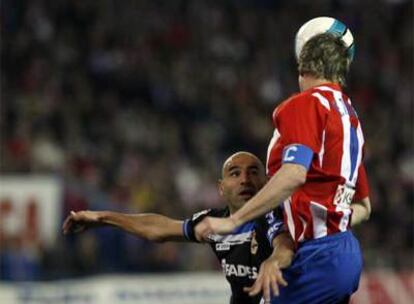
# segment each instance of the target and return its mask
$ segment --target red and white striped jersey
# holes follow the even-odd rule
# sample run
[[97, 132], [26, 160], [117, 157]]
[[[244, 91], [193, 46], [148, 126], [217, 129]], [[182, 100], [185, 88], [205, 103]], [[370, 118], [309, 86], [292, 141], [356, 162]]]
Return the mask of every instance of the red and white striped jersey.
[[296, 242], [317, 238], [349, 229], [352, 212], [350, 206], [351, 200], [359, 200], [368, 196], [368, 185], [367, 178], [362, 161], [364, 138], [360, 123], [348, 97], [343, 93], [338, 85], [332, 84], [327, 84], [309, 89], [286, 100], [276, 108], [273, 114], [274, 132], [268, 148], [267, 161], [267, 168], [269, 176], [273, 175], [283, 163], [282, 156], [284, 149], [291, 145], [305, 145], [313, 151], [313, 158], [307, 174], [306, 183], [284, 202], [285, 221], [293, 238]]

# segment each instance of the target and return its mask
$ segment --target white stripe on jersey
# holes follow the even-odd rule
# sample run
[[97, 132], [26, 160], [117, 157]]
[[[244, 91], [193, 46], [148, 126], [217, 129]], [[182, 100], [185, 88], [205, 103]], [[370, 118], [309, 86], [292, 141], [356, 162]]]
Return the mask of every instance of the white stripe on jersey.
[[[335, 101], [341, 115], [342, 124], [343, 132], [343, 143], [341, 166], [341, 176], [345, 178], [347, 184], [351, 184], [349, 180], [351, 172], [351, 153], [350, 149], [351, 141], [351, 129], [350, 131], [351, 126], [350, 117], [343, 99], [342, 94], [338, 91], [334, 91], [333, 93]], [[355, 184], [350, 185], [355, 187]]]
[[[328, 100], [318, 92], [316, 92], [311, 95], [315, 97], [316, 97], [323, 106], [330, 111], [330, 105]], [[323, 158], [325, 150], [325, 146], [324, 148], [325, 142], [325, 131], [324, 129], [322, 136], [322, 142], [321, 149], [318, 154], [319, 156], [319, 160], [320, 166], [322, 169], [323, 162]]]
[[[349, 185], [350, 181], [349, 180], [351, 172], [351, 154], [350, 150], [351, 140], [351, 129], [350, 131], [351, 125], [349, 115], [345, 115], [340, 119], [342, 120], [343, 134], [343, 147], [341, 165], [341, 176], [345, 178], [347, 184]], [[355, 187], [355, 184], [350, 185]], [[337, 104], [340, 103], [337, 100]]]
[[320, 90], [325, 91], [329, 91], [333, 93], [335, 92], [339, 92], [340, 91], [331, 88], [327, 86], [321, 86], [314, 88]]
[[[342, 97], [342, 93], [338, 91], [328, 88], [332, 93], [341, 116], [342, 125], [343, 129], [343, 143], [341, 165], [341, 175], [345, 180], [347, 186], [355, 187], [355, 182], [349, 180], [352, 168], [351, 159], [351, 153], [350, 149], [351, 141], [351, 127], [350, 116], [346, 107], [345, 102]], [[338, 225], [339, 231], [346, 231], [347, 229], [350, 218], [351, 210], [350, 206], [343, 206], [339, 204], [337, 205], [335, 210], [338, 212], [342, 212], [343, 214]], [[353, 176], [357, 176], [357, 172], [355, 172]], [[354, 168], [357, 169], [358, 167]]]
[[364, 138], [361, 126], [361, 124], [358, 124], [357, 130], [358, 145], [359, 143], [358, 150], [358, 154], [357, 159], [354, 176], [353, 177], [352, 183], [355, 185], [358, 177], [358, 170], [360, 165], [362, 161], [362, 150], [364, 143]]
[[323, 96], [320, 93], [316, 92], [311, 95], [315, 97], [316, 97], [323, 106], [329, 110], [330, 110], [330, 105], [328, 100]]
[[[349, 114], [346, 109], [345, 102], [342, 98], [341, 92], [326, 86], [321, 86], [316, 88], [323, 91], [329, 91], [333, 93], [335, 101], [342, 116], [343, 127], [344, 129], [343, 156], [341, 166], [341, 174], [346, 180], [348, 185], [354, 187], [356, 183], [358, 176], [358, 169], [361, 163], [362, 159], [362, 148], [364, 144], [364, 139], [360, 123], [357, 128], [358, 148], [358, 152], [356, 165], [352, 180], [349, 180], [351, 167], [350, 142], [350, 123]], [[348, 98], [347, 102], [351, 105], [350, 99]], [[346, 117], [343, 113], [347, 113]], [[342, 102], [337, 102], [340, 100]], [[347, 144], [345, 147], [345, 143]]]
[[349, 179], [351, 172], [351, 154], [350, 150], [351, 136], [350, 128], [351, 126], [350, 121], [350, 117], [348, 112], [344, 101], [342, 97], [342, 93], [329, 87], [322, 86], [317, 88], [319, 90], [332, 92], [336, 104], [339, 112], [340, 112], [343, 130], [343, 147], [341, 163], [341, 176], [345, 178], [347, 184], [351, 184], [351, 186], [355, 186]]
[[210, 239], [215, 242], [219, 243], [223, 243], [231, 245], [235, 245], [240, 244], [251, 241], [253, 232], [255, 230], [251, 230], [240, 234], [230, 235], [225, 235], [213, 234], [209, 236], [209, 240]]
[[[362, 161], [362, 151], [364, 144], [364, 138], [361, 125], [359, 122], [357, 127], [356, 132], [358, 143], [358, 149], [356, 163], [352, 180], [351, 181], [350, 180], [351, 184], [356, 185], [356, 184], [358, 177], [358, 170]], [[349, 97], [347, 100], [348, 104], [352, 107], [352, 103]]]
[[318, 154], [319, 158], [320, 167], [322, 168], [323, 164], [323, 158], [325, 151], [325, 132], [326, 134], [325, 129], [322, 134], [322, 141], [321, 148]]
[[295, 234], [295, 227], [293, 219], [293, 217], [290, 204], [291, 204], [291, 198], [289, 197], [288, 199], [284, 201], [284, 210], [287, 218], [288, 226], [290, 232], [293, 239], [296, 239]]
[[307, 227], [307, 223], [299, 214], [299, 219], [301, 220], [302, 226], [303, 229], [301, 234], [298, 239], [298, 242], [302, 242], [304, 240], [305, 234]]
[[[277, 141], [280, 137], [280, 134], [276, 127], [273, 133], [273, 135], [270, 141], [267, 152], [267, 158], [266, 162], [268, 165], [271, 153], [272, 150], [274, 145], [275, 145]], [[268, 166], [266, 166], [266, 170], [268, 174]]]
[[[316, 88], [316, 89], [324, 91], [328, 91], [332, 93], [336, 104], [341, 116], [343, 131], [343, 148], [341, 164], [341, 176], [345, 178], [347, 184], [351, 183], [349, 179], [351, 171], [351, 161], [350, 144], [351, 140], [350, 127], [350, 117], [342, 97], [342, 93], [339, 91], [326, 86], [321, 86]], [[356, 186], [353, 183], [352, 186]]]
[[314, 238], [318, 238], [323, 237], [327, 235], [327, 208], [324, 206], [315, 202], [311, 201], [310, 204], [310, 209], [312, 217], [313, 225], [313, 230]]

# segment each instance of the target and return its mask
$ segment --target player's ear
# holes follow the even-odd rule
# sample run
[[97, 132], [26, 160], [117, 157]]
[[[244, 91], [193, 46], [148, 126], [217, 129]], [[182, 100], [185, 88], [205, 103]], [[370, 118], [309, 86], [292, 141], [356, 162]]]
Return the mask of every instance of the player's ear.
[[217, 186], [219, 194], [222, 198], [223, 195], [223, 180], [221, 179], [220, 178], [217, 182]]

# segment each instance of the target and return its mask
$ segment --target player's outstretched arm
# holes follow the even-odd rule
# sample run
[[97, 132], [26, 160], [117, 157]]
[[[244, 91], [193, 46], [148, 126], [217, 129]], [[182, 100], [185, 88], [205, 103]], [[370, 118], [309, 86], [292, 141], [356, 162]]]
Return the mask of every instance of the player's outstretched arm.
[[113, 226], [119, 228], [136, 236], [142, 238], [152, 241], [160, 242], [167, 241], [183, 241], [185, 240], [182, 229], [183, 221], [175, 220], [165, 216], [157, 214], [126, 214], [108, 211], [90, 211], [86, 210], [77, 212], [72, 211], [65, 221], [62, 228], [64, 234], [80, 232], [90, 228], [105, 226]]
[[363, 199], [358, 201], [352, 202], [350, 206], [353, 211], [352, 213], [351, 222], [351, 226], [354, 226], [360, 224], [360, 223], [368, 220], [370, 216], [371, 212], [371, 205], [369, 197], [367, 197]]
[[294, 243], [288, 232], [285, 232], [278, 235], [273, 241], [273, 247], [274, 247], [272, 255], [261, 264], [258, 276], [254, 284], [250, 287], [244, 288], [244, 291], [249, 293], [250, 296], [255, 296], [261, 292], [262, 292], [265, 303], [269, 303], [272, 296], [279, 296], [279, 285], [286, 286], [288, 284], [283, 277], [281, 269], [289, 267], [293, 259], [294, 253]]

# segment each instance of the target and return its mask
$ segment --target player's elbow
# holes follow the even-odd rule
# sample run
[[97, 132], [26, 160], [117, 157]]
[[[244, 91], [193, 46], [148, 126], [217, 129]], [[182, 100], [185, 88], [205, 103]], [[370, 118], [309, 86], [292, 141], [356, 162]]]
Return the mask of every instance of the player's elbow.
[[368, 221], [370, 219], [371, 213], [371, 208], [370, 206], [366, 208], [366, 214], [364, 220], [364, 221]]
[[293, 175], [293, 180], [292, 184], [293, 184], [295, 188], [301, 187], [306, 181], [306, 173], [302, 174], [303, 173], [300, 173], [294, 176]]
[[365, 222], [369, 220], [370, 216], [370, 210], [368, 210], [368, 209], [364, 207], [362, 210], [364, 211], [362, 212], [360, 212], [360, 218], [359, 223]]
[[369, 198], [368, 197], [359, 201], [353, 202], [351, 205], [352, 210], [353, 208], [352, 225], [356, 225], [362, 222], [368, 221], [370, 217], [371, 213], [371, 206]]
[[371, 203], [369, 197], [367, 197], [362, 200], [362, 204], [365, 209], [365, 214], [364, 221], [368, 221], [371, 215]]
[[305, 167], [301, 165], [295, 164], [286, 164], [282, 167], [285, 167], [286, 172], [285, 177], [289, 184], [293, 189], [296, 189], [302, 186], [306, 181], [307, 171]]

